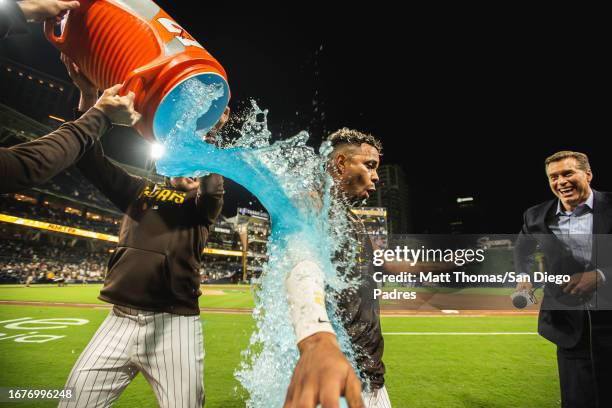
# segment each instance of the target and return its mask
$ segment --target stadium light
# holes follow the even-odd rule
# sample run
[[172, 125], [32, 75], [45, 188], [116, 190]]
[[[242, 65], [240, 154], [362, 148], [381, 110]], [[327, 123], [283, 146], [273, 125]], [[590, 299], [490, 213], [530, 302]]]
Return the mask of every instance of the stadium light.
[[[65, 119], [52, 115], [48, 115], [49, 118], [60, 122], [65, 122]], [[0, 0], [1, 1], [3, 0]]]
[[154, 160], [156, 160], [161, 158], [165, 152], [165, 150], [164, 146], [158, 143], [153, 143], [151, 144], [150, 153], [150, 157]]

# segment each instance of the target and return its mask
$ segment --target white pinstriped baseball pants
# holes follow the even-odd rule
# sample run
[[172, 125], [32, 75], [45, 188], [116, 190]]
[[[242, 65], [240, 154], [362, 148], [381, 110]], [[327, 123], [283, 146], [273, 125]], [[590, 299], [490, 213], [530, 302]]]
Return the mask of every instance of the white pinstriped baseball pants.
[[388, 393], [385, 386], [381, 388], [370, 392], [363, 392], [362, 397], [366, 408], [392, 408]]
[[107, 407], [112, 405], [138, 373], [142, 372], [146, 379], [152, 387], [161, 407], [202, 407], [204, 396], [203, 376], [204, 352], [202, 328], [199, 316], [183, 316], [166, 313], [144, 311], [115, 305], [77, 361], [67, 380], [66, 387], [73, 387], [75, 396], [72, 401], [61, 401], [59, 407], [65, 408], [82, 407]]

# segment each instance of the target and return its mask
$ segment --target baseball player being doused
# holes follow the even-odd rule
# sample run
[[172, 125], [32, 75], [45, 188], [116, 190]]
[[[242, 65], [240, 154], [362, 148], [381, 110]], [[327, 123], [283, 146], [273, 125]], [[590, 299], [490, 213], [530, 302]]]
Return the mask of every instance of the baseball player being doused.
[[[374, 136], [343, 127], [326, 138], [333, 148], [328, 157], [327, 170], [334, 180], [333, 198], [343, 203], [350, 228], [347, 232], [353, 235], [358, 246], [354, 265], [352, 270], [342, 272], [359, 279], [359, 285], [340, 294], [337, 302], [342, 322], [353, 343], [357, 345], [356, 362], [365, 381], [363, 393], [359, 379], [340, 350], [327, 314], [325, 303], [325, 289], [323, 272], [315, 262], [303, 261], [290, 272], [285, 283], [300, 355], [285, 401], [285, 408], [300, 407], [314, 407], [320, 402], [322, 407], [338, 407], [338, 395], [344, 395], [350, 408], [392, 408], [384, 383], [385, 367], [382, 360], [384, 344], [380, 322], [380, 309], [378, 299], [373, 297], [373, 290], [378, 286], [373, 278], [372, 254], [374, 247], [362, 221], [349, 210], [365, 201], [374, 190], [379, 179], [377, 173], [383, 144]], [[342, 251], [336, 257], [349, 256], [353, 251]]]

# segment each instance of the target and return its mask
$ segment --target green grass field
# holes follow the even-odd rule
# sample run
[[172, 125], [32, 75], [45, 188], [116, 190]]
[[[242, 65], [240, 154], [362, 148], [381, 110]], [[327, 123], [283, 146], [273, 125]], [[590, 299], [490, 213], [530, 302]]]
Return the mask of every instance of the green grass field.
[[[535, 333], [537, 324], [535, 316], [479, 317], [444, 316], [440, 317], [382, 317], [386, 345], [384, 359], [387, 366], [387, 387], [394, 407], [514, 407], [559, 407], [558, 381], [554, 346], [537, 335], [501, 334], [506, 333]], [[8, 305], [0, 305], [0, 387], [61, 388], [72, 366], [107, 313], [107, 309]], [[253, 323], [249, 315], [203, 313], [201, 318], [204, 330], [206, 355], [205, 370], [206, 407], [244, 407], [244, 395], [232, 375], [240, 359], [240, 352], [246, 347]], [[99, 285], [59, 287], [49, 286], [31, 288], [0, 286], [0, 300], [61, 302], [70, 303], [103, 303], [96, 300]], [[57, 318], [71, 318], [88, 319], [88, 324], [60, 329], [36, 330], [41, 334], [61, 335], [66, 337], [44, 343], [27, 343], [15, 341], [16, 337], [34, 331], [26, 327], [11, 328], [8, 320], [24, 318], [40, 319]], [[201, 299], [201, 307], [252, 308], [252, 299], [248, 286], [204, 286], [204, 290], [217, 291]], [[157, 405], [152, 390], [140, 374], [124, 393], [116, 405], [120, 407], [151, 407]], [[29, 403], [4, 404], [0, 406], [56, 406], [52, 401], [37, 405]], [[495, 335], [463, 335], [458, 333], [486, 333]]]

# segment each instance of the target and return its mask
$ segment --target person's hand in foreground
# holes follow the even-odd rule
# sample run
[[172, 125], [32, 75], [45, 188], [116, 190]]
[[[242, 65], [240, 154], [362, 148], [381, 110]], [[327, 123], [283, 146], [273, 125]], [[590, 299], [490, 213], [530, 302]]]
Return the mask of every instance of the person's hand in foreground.
[[334, 335], [326, 332], [318, 332], [300, 341], [298, 345], [301, 356], [295, 368], [287, 393], [284, 408], [315, 408], [319, 402], [323, 408], [338, 408], [341, 394], [345, 397], [350, 408], [363, 408], [364, 404], [361, 395], [361, 383], [347, 359], [341, 351]]
[[26, 20], [31, 21], [40, 22], [52, 18], [61, 19], [68, 10], [77, 9], [81, 4], [77, 1], [51, 0], [22, 0], [17, 3], [23, 13]]
[[571, 275], [569, 282], [561, 284], [564, 293], [568, 293], [572, 295], [580, 296], [589, 295], [597, 288], [598, 284], [602, 284], [602, 278], [598, 271], [590, 271], [588, 272], [578, 273]]
[[516, 287], [516, 291], [529, 291], [533, 289], [533, 286], [531, 282], [526, 282], [522, 281], [524, 282], [518, 282]]
[[118, 95], [123, 85], [118, 83], [104, 91], [102, 95], [98, 98], [98, 91], [96, 87], [83, 73], [75, 63], [62, 53], [61, 59], [67, 69], [69, 75], [73, 82], [80, 92], [79, 111], [84, 112], [93, 106], [104, 113], [114, 125], [133, 126], [140, 119], [141, 115], [135, 110], [134, 105], [135, 94], [131, 92], [124, 96]]
[[122, 84], [117, 84], [105, 90], [94, 106], [105, 114], [113, 124], [127, 126], [132, 126], [139, 120], [141, 116], [134, 108], [134, 102], [135, 94], [131, 92], [124, 96], [119, 96], [119, 92], [122, 87]]

